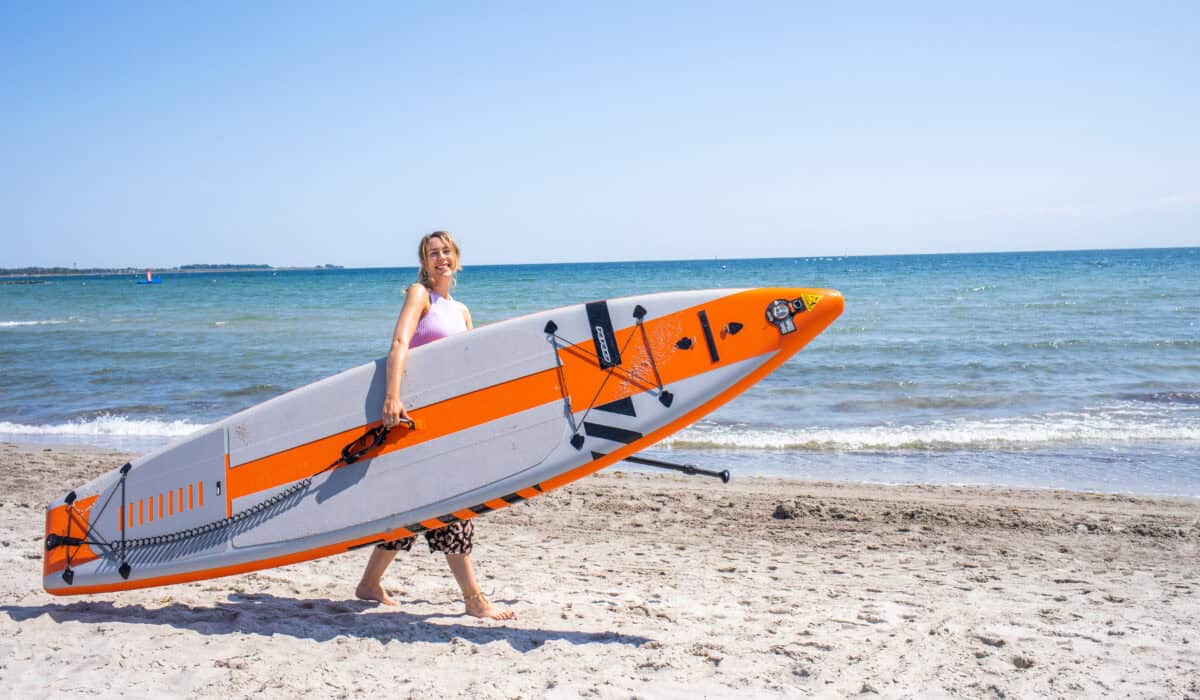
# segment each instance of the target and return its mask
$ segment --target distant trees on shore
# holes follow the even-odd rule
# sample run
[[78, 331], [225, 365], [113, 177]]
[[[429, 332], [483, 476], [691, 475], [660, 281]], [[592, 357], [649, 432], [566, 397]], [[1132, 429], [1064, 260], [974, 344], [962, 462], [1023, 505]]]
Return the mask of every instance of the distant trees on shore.
[[[142, 275], [146, 267], [104, 268], [46, 267], [24, 267], [22, 268], [0, 268], [0, 276], [5, 277], [77, 275]], [[278, 268], [265, 264], [189, 264], [170, 268], [153, 268], [156, 273], [222, 271], [258, 271], [290, 268]], [[324, 264], [308, 269], [344, 269], [342, 265]]]
[[209, 270], [252, 270], [271, 269], [271, 265], [261, 264], [189, 264], [180, 266], [176, 269], [182, 271]]
[[140, 274], [145, 268], [77, 268], [55, 267], [25, 267], [23, 268], [0, 268], [0, 275], [14, 276], [25, 275], [65, 275], [110, 274]]

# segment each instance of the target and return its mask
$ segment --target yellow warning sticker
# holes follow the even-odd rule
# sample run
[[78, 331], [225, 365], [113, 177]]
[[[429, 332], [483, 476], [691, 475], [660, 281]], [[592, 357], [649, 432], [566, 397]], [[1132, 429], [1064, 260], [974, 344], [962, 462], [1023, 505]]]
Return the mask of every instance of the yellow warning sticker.
[[813, 294], [803, 294], [802, 297], [804, 301], [806, 307], [811, 310], [823, 297], [821, 295]]

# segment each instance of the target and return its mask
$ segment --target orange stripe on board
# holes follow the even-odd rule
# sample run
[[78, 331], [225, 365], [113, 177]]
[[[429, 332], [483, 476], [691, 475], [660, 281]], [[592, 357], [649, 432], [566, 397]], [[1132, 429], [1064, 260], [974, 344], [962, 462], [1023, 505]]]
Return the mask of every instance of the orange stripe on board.
[[[416, 445], [513, 414], [562, 399], [559, 368], [555, 367], [451, 398], [410, 412], [418, 427], [412, 431], [393, 431], [375, 456]], [[593, 402], [597, 406], [657, 387], [650, 355], [641, 339], [632, 337], [640, 332], [634, 325], [616, 333], [616, 340], [626, 358], [618, 375], [597, 368], [590, 341], [558, 349], [573, 406], [577, 411]], [[331, 464], [346, 444], [362, 435], [367, 426], [357, 427], [237, 466], [228, 472], [230, 498], [236, 499], [305, 478]], [[715, 366], [704, 352], [680, 352], [658, 369], [665, 385], [711, 369], [777, 349], [779, 333], [770, 327], [770, 333], [742, 333], [724, 340], [722, 361]], [[645, 323], [647, 336], [661, 339], [655, 353], [664, 352], [681, 334], [699, 337], [702, 331], [694, 309], [704, 308], [716, 328], [735, 318], [747, 321], [745, 295], [750, 294], [765, 299], [764, 293], [751, 291], [722, 298]], [[754, 318], [762, 318], [756, 308]]]
[[188, 508], [189, 510], [193, 509], [194, 505], [194, 496], [193, 485], [189, 483], [187, 488], [188, 490]]
[[164, 503], [163, 504], [164, 499], [163, 494], [160, 493], [158, 497], [158, 514], [160, 519], [164, 518], [163, 517]]
[[168, 492], [168, 515], [174, 515], [174, 490]]
[[[551, 368], [439, 402], [410, 412], [418, 427], [412, 431], [392, 431], [385, 443], [373, 457], [433, 440], [545, 404], [563, 401], [558, 368]], [[361, 436], [368, 426], [357, 427], [272, 455], [248, 462], [229, 471], [229, 494], [235, 499], [306, 478], [331, 463], [347, 443]], [[641, 392], [655, 386], [649, 357], [643, 345], [629, 342], [627, 351], [632, 372], [613, 380], [596, 367], [593, 355], [583, 344], [559, 349], [565, 371], [571, 378], [569, 382], [573, 405], [579, 407], [594, 399], [596, 404], [602, 404]], [[636, 328], [631, 327], [617, 333], [618, 342], [623, 348]], [[696, 361], [698, 367], [690, 369], [686, 376], [712, 368]]]
[[203, 482], [201, 481], [197, 483], [198, 504], [202, 509], [204, 504], [203, 486]]
[[[423, 443], [487, 422], [499, 419], [516, 412], [562, 399], [556, 370], [550, 369], [409, 412], [417, 426], [416, 430], [393, 430], [377, 455]], [[305, 478], [329, 465], [347, 443], [361, 436], [367, 426], [354, 428], [269, 456], [234, 467], [229, 474], [229, 493], [235, 499]]]

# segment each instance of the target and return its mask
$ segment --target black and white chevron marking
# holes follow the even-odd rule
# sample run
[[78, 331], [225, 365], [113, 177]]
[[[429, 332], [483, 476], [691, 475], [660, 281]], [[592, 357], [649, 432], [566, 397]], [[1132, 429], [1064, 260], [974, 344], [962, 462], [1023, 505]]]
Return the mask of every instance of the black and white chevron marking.
[[643, 437], [643, 433], [613, 426], [589, 422], [584, 422], [583, 426], [586, 434], [590, 437], [593, 437], [614, 442], [629, 444]]
[[632, 417], [636, 417], [636, 413], [632, 397], [627, 397], [599, 406], [595, 406], [594, 410], [618, 414]]

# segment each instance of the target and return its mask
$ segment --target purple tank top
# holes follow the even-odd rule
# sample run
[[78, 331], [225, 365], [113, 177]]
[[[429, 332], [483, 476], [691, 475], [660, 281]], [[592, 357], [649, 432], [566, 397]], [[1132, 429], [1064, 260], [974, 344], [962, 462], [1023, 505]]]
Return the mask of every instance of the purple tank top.
[[410, 342], [410, 348], [419, 346], [458, 333], [468, 330], [460, 303], [451, 299], [441, 297], [430, 290], [431, 307], [420, 319]]

